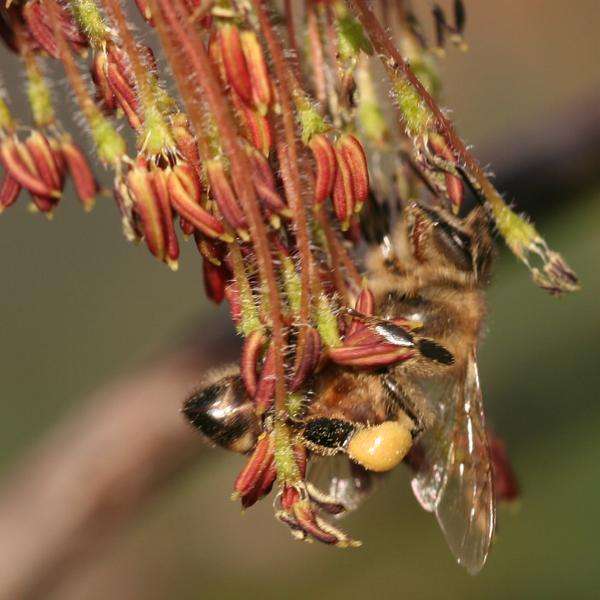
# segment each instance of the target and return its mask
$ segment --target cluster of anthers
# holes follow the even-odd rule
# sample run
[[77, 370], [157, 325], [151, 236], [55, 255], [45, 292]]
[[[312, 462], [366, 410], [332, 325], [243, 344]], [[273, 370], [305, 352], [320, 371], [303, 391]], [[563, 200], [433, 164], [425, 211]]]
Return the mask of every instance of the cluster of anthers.
[[[127, 240], [144, 242], [154, 257], [176, 269], [181, 237], [193, 237], [203, 261], [206, 292], [217, 303], [227, 299], [237, 328], [244, 341], [240, 369], [246, 392], [263, 424], [259, 438], [235, 484], [235, 494], [247, 508], [279, 484], [278, 515], [298, 536], [343, 545], [353, 543], [319, 516], [322, 507], [307, 490], [305, 475], [309, 451], [288, 424], [309, 394], [312, 377], [326, 362], [359, 369], [377, 369], [410, 359], [414, 348], [396, 341], [388, 328], [396, 326], [408, 337], [420, 324], [402, 319], [388, 323], [386, 332], [367, 326], [374, 310], [373, 295], [352, 258], [368, 227], [361, 226], [361, 214], [386, 202], [405, 203], [425, 193], [458, 215], [467, 193], [485, 209], [510, 248], [528, 265], [534, 256], [542, 262], [532, 268], [536, 281], [554, 293], [576, 289], [577, 279], [558, 254], [550, 251], [531, 223], [514, 213], [504, 202], [434, 101], [439, 85], [435, 62], [445, 38], [462, 45], [464, 9], [458, 0], [450, 17], [436, 5], [433, 11], [437, 43], [430, 47], [406, 1], [336, 0], [276, 1], [258, 0], [137, 0], [139, 15], [125, 14], [121, 0], [8, 0], [0, 10], [0, 35], [24, 66], [33, 126], [26, 126], [10, 112], [11, 101], [5, 90], [0, 97], [0, 158], [4, 171], [0, 192], [0, 211], [14, 204], [22, 189], [30, 194], [32, 210], [51, 216], [58, 206], [68, 172], [85, 210], [90, 210], [100, 188], [82, 151], [56, 117], [53, 97], [62, 87], [49, 85], [47, 74], [62, 67], [99, 161], [114, 174], [114, 196]], [[151, 37], [157, 51], [139, 41]], [[385, 70], [389, 85], [378, 82]]]

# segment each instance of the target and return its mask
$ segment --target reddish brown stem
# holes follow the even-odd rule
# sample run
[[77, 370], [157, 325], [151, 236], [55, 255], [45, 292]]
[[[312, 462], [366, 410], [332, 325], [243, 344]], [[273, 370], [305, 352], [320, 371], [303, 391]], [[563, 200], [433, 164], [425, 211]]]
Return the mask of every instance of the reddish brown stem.
[[308, 0], [307, 5], [307, 23], [312, 72], [315, 90], [315, 95], [321, 106], [325, 106], [327, 98], [325, 75], [325, 63], [322, 43], [321, 41], [317, 16], [315, 10], [315, 0]]
[[[266, 284], [272, 320], [272, 336], [276, 348], [283, 349], [285, 344], [280, 299], [265, 226], [262, 220], [260, 208], [253, 186], [250, 165], [247, 157], [240, 144], [228, 103], [206, 50], [193, 25], [187, 22], [185, 9], [180, 0], [151, 0], [154, 5], [153, 15], [159, 5], [170, 35], [178, 40], [200, 85], [205, 100], [214, 118], [226, 152], [231, 163], [232, 177], [247, 216], [261, 280]], [[276, 353], [275, 361], [276, 383], [276, 405], [278, 409], [284, 409], [286, 393], [283, 351]]]
[[153, 103], [152, 92], [149, 82], [148, 77], [147, 67], [143, 65], [140, 58], [138, 46], [125, 19], [119, 0], [102, 0], [102, 4], [116, 26], [125, 51], [130, 61], [144, 108]]
[[348, 293], [348, 288], [341, 269], [341, 260], [335, 238], [336, 234], [331, 227], [328, 221], [328, 215], [321, 206], [315, 213], [315, 218], [319, 223], [324, 233], [327, 245], [327, 251], [331, 261], [331, 273], [336, 288], [342, 299], [342, 303], [347, 304], [349, 300]]
[[393, 79], [403, 77], [409, 82], [434, 115], [438, 131], [452, 149], [458, 160], [463, 163], [481, 189], [484, 196], [493, 202], [500, 197], [498, 192], [488, 179], [478, 162], [468, 150], [465, 145], [455, 131], [450, 121], [446, 118], [433, 98], [427, 91], [404, 60], [391, 39], [385, 31], [365, 0], [348, 0], [360, 20], [385, 68]]
[[295, 32], [294, 21], [293, 4], [292, 0], [284, 0], [284, 13], [289, 47], [292, 51], [292, 56], [290, 59], [297, 79], [301, 77], [301, 72], [299, 62], [300, 56]]
[[59, 8], [56, 3], [56, 0], [44, 0], [44, 5], [50, 17], [50, 21], [53, 29], [53, 33], [57, 41], [60, 57], [69, 83], [75, 94], [75, 96], [80, 108], [89, 122], [102, 117], [101, 112], [92, 98], [88, 90], [85, 82], [75, 62], [69, 45], [60, 26], [60, 19]]
[[[310, 301], [312, 262], [307, 218], [305, 206], [310, 202], [302, 202], [300, 175], [298, 167], [297, 136], [296, 132], [294, 111], [288, 79], [289, 68], [279, 41], [264, 8], [262, 0], [252, 0], [253, 5], [273, 61], [282, 113], [286, 146], [284, 150], [287, 154], [287, 164], [289, 175], [289, 181], [286, 187], [286, 194], [293, 213], [294, 228], [298, 244], [300, 264], [301, 286], [301, 305], [300, 314], [302, 326], [307, 326], [310, 319]], [[305, 198], [309, 195], [305, 192]]]
[[212, 158], [209, 144], [205, 132], [205, 118], [204, 111], [194, 93], [195, 78], [190, 78], [189, 68], [186, 62], [180, 47], [168, 32], [164, 20], [160, 11], [155, 11], [153, 19], [163, 49], [173, 72], [174, 77], [186, 107], [187, 116], [194, 127], [194, 132], [200, 157], [203, 162]]
[[325, 235], [333, 250], [338, 256], [342, 264], [346, 270], [349, 278], [355, 284], [358, 289], [360, 289], [362, 281], [362, 277], [347, 250], [333, 229], [326, 214], [320, 222], [324, 230]]

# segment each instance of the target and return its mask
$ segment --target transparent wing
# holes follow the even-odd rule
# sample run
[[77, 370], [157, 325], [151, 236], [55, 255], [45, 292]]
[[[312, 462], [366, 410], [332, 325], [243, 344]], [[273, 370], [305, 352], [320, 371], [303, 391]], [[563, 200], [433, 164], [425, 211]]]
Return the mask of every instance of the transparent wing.
[[446, 398], [439, 401], [437, 409], [437, 424], [421, 438], [419, 445], [420, 456], [416, 474], [412, 482], [413, 491], [423, 508], [435, 514], [452, 552], [460, 563], [473, 575], [485, 565], [495, 527], [495, 503], [492, 468], [487, 439], [481, 392], [476, 362], [474, 354], [467, 365], [463, 380], [452, 386]]
[[357, 509], [372, 493], [377, 484], [378, 479], [377, 475], [350, 461], [346, 455], [340, 454], [330, 457], [311, 457], [308, 468], [307, 478], [311, 498], [324, 510], [341, 517]]

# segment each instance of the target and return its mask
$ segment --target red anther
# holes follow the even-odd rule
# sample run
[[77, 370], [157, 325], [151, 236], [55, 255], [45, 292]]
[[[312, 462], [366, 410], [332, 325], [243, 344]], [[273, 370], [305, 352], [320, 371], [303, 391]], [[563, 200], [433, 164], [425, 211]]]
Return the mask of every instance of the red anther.
[[[59, 49], [57, 41], [54, 34], [53, 26], [48, 13], [39, 0], [30, 0], [23, 5], [22, 14], [28, 29], [35, 40], [44, 51], [54, 58], [59, 58]], [[65, 38], [73, 47], [76, 51], [80, 51], [88, 45], [87, 38], [80, 31], [72, 15], [65, 4], [61, 3], [57, 3], [59, 19], [59, 26]]]
[[347, 231], [350, 225], [350, 220], [353, 215], [356, 202], [355, 191], [352, 176], [351, 166], [347, 161], [344, 155], [336, 148], [337, 169], [333, 191], [333, 203], [334, 211], [341, 227], [342, 231]]
[[276, 375], [275, 374], [275, 354], [276, 350], [273, 342], [271, 342], [266, 353], [256, 390], [254, 397], [257, 413], [262, 414], [270, 407], [274, 400], [275, 384]]
[[190, 202], [200, 205], [201, 200], [202, 190], [199, 178], [194, 168], [189, 163], [180, 162], [175, 165], [172, 170], [172, 176], [169, 178], [174, 180], [173, 186], [177, 182], [182, 189], [173, 191], [178, 191], [186, 195]]
[[229, 273], [231, 269], [225, 260], [226, 247], [224, 243], [210, 238], [208, 238], [201, 233], [197, 231], [194, 234], [196, 245], [201, 255], [207, 260], [216, 266], [220, 266], [224, 263]]
[[134, 211], [141, 220], [141, 228], [147, 245], [151, 253], [161, 261], [165, 261], [167, 257], [166, 236], [160, 202], [153, 188], [150, 173], [142, 167], [133, 167], [128, 173], [126, 178], [128, 191], [134, 203]]
[[38, 211], [43, 213], [50, 214], [56, 205], [56, 200], [52, 198], [41, 196], [35, 194], [31, 194], [31, 199], [35, 207]]
[[253, 106], [252, 93], [252, 86], [245, 56], [243, 52], [239, 28], [235, 24], [229, 23], [224, 23], [219, 30], [219, 39], [222, 59], [228, 82], [246, 105]]
[[407, 360], [415, 355], [414, 350], [387, 343], [375, 342], [377, 343], [368, 344], [357, 346], [345, 346], [328, 349], [328, 355], [331, 360], [337, 364], [344, 366], [349, 366], [361, 368], [367, 368], [382, 367], [399, 362]]
[[97, 182], [86, 158], [81, 149], [71, 140], [66, 138], [61, 142], [61, 153], [73, 182], [77, 194], [86, 212], [90, 211], [94, 207], [95, 200], [99, 187]]
[[321, 204], [332, 194], [337, 172], [337, 162], [334, 148], [327, 136], [323, 134], [319, 134], [312, 137], [309, 143], [309, 146], [313, 154], [316, 164], [316, 174], [314, 198], [316, 204]]
[[184, 218], [180, 216], [179, 219], [179, 224], [180, 228], [186, 239], [194, 233], [196, 229], [194, 225], [190, 222]]
[[266, 339], [260, 330], [256, 330], [246, 337], [244, 342], [240, 364], [240, 369], [242, 378], [249, 396], [253, 399], [256, 394], [257, 390], [257, 364]]
[[62, 150], [61, 143], [57, 139], [53, 137], [49, 137], [48, 140], [50, 147], [54, 157], [54, 160], [58, 169], [59, 173], [61, 189], [64, 185], [64, 183], [68, 169], [65, 157]]
[[220, 238], [231, 242], [231, 238], [226, 233], [222, 223], [216, 217], [210, 213], [200, 204], [201, 192], [199, 181], [193, 168], [189, 165], [183, 163], [174, 166], [168, 178], [168, 188], [170, 200], [173, 207], [182, 218], [209, 238]]
[[229, 275], [228, 271], [223, 265], [217, 266], [205, 258], [203, 261], [203, 275], [205, 290], [208, 298], [218, 305], [222, 302], [225, 297], [225, 291]]
[[356, 301], [355, 310], [366, 316], [369, 316], [373, 314], [375, 303], [374, 294], [367, 288], [363, 288], [360, 293]]
[[59, 196], [62, 189], [63, 179], [56, 161], [55, 153], [51, 147], [46, 137], [35, 129], [26, 140], [25, 144], [35, 164], [35, 169], [43, 181], [53, 192], [55, 197]]
[[[355, 310], [363, 315], [368, 316], [373, 315], [375, 301], [372, 292], [367, 288], [363, 288], [358, 296], [355, 305]], [[353, 319], [347, 333], [346, 339], [356, 332], [364, 327], [364, 324], [358, 319]]]
[[206, 165], [207, 174], [211, 188], [211, 192], [218, 206], [221, 213], [230, 226], [236, 229], [246, 229], [247, 225], [244, 213], [238, 203], [237, 198], [230, 183], [223, 164], [219, 159], [210, 160]]
[[150, 172], [152, 189], [159, 204], [166, 247], [165, 256], [165, 261], [172, 270], [178, 269], [179, 245], [174, 226], [173, 219], [173, 215], [168, 188], [168, 179], [170, 174], [153, 165]]
[[[445, 172], [444, 176], [446, 188], [446, 192], [451, 203], [453, 212], [457, 214], [461, 207], [464, 197], [464, 187], [461, 178], [453, 173]], [[451, 149], [450, 149], [441, 135], [434, 133], [429, 136], [428, 140], [430, 148], [435, 155], [443, 159], [449, 164], [456, 165], [456, 159]]]
[[242, 502], [243, 507], [247, 508], [269, 492], [275, 479], [276, 473], [274, 466], [274, 444], [271, 435], [263, 434], [259, 439], [252, 454], [244, 468], [238, 476], [234, 485], [234, 498], [240, 498]]
[[200, 158], [196, 139], [190, 130], [187, 119], [184, 114], [178, 113], [172, 117], [171, 130], [177, 149], [186, 162], [193, 166], [196, 171], [200, 169]]
[[254, 146], [266, 156], [268, 156], [273, 144], [273, 139], [270, 125], [268, 119], [255, 109], [249, 107], [241, 103], [240, 109], [242, 113], [249, 132], [249, 139]]
[[281, 500], [281, 505], [284, 510], [289, 510], [299, 501], [300, 497], [298, 490], [294, 486], [285, 485], [282, 491]]
[[253, 182], [257, 195], [264, 205], [267, 208], [277, 213], [285, 216], [289, 216], [290, 212], [281, 195], [262, 180], [254, 180]]
[[0, 213], [6, 208], [10, 207], [17, 199], [22, 188], [18, 181], [9, 173], [5, 173], [0, 184]]
[[15, 135], [7, 138], [0, 143], [0, 160], [8, 173], [18, 181], [21, 186], [31, 192], [32, 194], [44, 197], [55, 197], [59, 196], [59, 191], [51, 188], [41, 177], [36, 167], [36, 163], [27, 146], [18, 140]]
[[268, 160], [258, 149], [246, 145], [246, 152], [252, 164], [253, 170], [253, 175], [265, 182], [269, 187], [275, 190], [276, 186], [275, 178]]
[[358, 213], [369, 196], [369, 177], [367, 159], [364, 149], [360, 141], [354, 135], [346, 134], [339, 139], [336, 145], [336, 152], [343, 157], [348, 167], [351, 177], [355, 203], [354, 211]]
[[140, 109], [136, 91], [135, 80], [131, 72], [131, 68], [126, 55], [123, 50], [111, 43], [108, 50], [106, 69], [106, 75], [108, 83], [114, 95], [119, 106], [123, 111], [133, 129], [138, 130], [141, 126], [141, 119], [139, 115]]
[[96, 96], [97, 100], [102, 102], [103, 108], [110, 113], [117, 109], [117, 100], [108, 81], [107, 74], [107, 54], [103, 51], [98, 51], [94, 57], [90, 69], [91, 76], [96, 89]]
[[362, 346], [380, 343], [383, 343], [383, 338], [369, 327], [362, 323], [360, 323], [359, 328], [350, 333], [350, 332], [346, 335], [343, 341], [343, 346]]
[[246, 60], [246, 64], [251, 85], [253, 103], [261, 114], [265, 114], [272, 101], [272, 85], [264, 55], [261, 45], [256, 34], [250, 30], [245, 30], [240, 34], [243, 53]]
[[315, 514], [309, 506], [307, 502], [298, 502], [293, 509], [293, 513], [301, 529], [313, 538], [323, 543], [333, 545], [339, 543], [340, 539], [337, 535], [322, 528], [317, 519]]
[[245, 494], [252, 488], [258, 474], [265, 468], [270, 456], [274, 451], [274, 445], [269, 435], [263, 434], [259, 439], [249, 460], [236, 479], [234, 486], [234, 493], [241, 495]]
[[464, 186], [462, 180], [456, 175], [449, 173], [445, 173], [446, 192], [451, 202], [453, 212], [457, 215], [460, 210], [464, 197]]
[[263, 474], [260, 486], [257, 490], [256, 498], [252, 499], [252, 503], [248, 502], [248, 500], [242, 499], [243, 508], [247, 508], [262, 498], [269, 494], [277, 477], [277, 466], [273, 456], [267, 468]]
[[290, 383], [290, 391], [297, 391], [312, 373], [318, 364], [322, 348], [320, 335], [316, 329], [308, 327], [305, 332], [304, 342], [301, 353], [297, 354], [294, 369], [294, 374]]
[[252, 180], [258, 197], [266, 208], [287, 217], [290, 216], [290, 212], [284, 200], [277, 189], [274, 177], [266, 157], [257, 150], [253, 148], [249, 150], [249, 157], [253, 167]]
[[39, 10], [40, 6], [38, 0], [30, 0], [23, 5], [22, 11], [22, 15], [29, 31], [39, 46], [47, 53], [54, 58], [59, 58], [59, 54], [58, 45], [54, 36], [52, 28], [48, 26], [44, 19], [42, 18]]

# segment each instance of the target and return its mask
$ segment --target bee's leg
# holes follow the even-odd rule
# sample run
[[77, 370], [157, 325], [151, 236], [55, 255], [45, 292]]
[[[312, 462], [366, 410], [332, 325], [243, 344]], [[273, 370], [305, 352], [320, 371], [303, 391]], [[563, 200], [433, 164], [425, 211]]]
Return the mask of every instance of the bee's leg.
[[337, 499], [334, 495], [330, 495], [324, 492], [308, 480], [306, 483], [306, 488], [311, 502], [317, 506], [322, 511], [332, 515], [340, 516], [349, 511], [348, 507]]
[[[429, 360], [445, 365], [451, 365], [455, 363], [454, 356], [446, 348], [429, 338], [416, 336], [404, 327], [398, 325], [390, 321], [374, 319], [376, 322], [372, 326], [374, 331], [391, 344], [408, 348], [416, 348], [423, 357]], [[352, 309], [348, 309], [348, 314], [360, 317], [360, 313]], [[372, 317], [366, 319], [366, 323], [375, 321]]]
[[389, 394], [394, 407], [401, 409], [411, 420], [416, 425], [412, 431], [413, 440], [415, 439], [426, 429], [433, 423], [434, 417], [428, 407], [427, 399], [419, 387], [409, 382], [396, 377], [391, 373], [383, 377], [383, 383]]
[[247, 396], [245, 388], [238, 371], [231, 369], [228, 375], [210, 377], [204, 386], [190, 396], [183, 405], [182, 411], [190, 423], [212, 442], [227, 449], [241, 453], [249, 452], [254, 447], [261, 432], [260, 421], [256, 414], [254, 405]]
[[[321, 417], [307, 421], [302, 431], [303, 442], [308, 449], [315, 454], [326, 457], [331, 457], [336, 454], [343, 451], [348, 441], [355, 432], [355, 425], [343, 419]], [[347, 512], [348, 508], [333, 495], [324, 492], [311, 482], [307, 480], [306, 487], [311, 501], [323, 511], [333, 515], [338, 515]]]
[[308, 420], [304, 425], [302, 432], [302, 437], [306, 447], [317, 454], [324, 456], [331, 456], [343, 450], [349, 440], [356, 430], [356, 426], [352, 423], [344, 419], [324, 417], [319, 417]]
[[347, 463], [344, 469], [338, 472], [332, 471], [328, 490], [324, 491], [319, 487], [310, 481], [306, 482], [307, 491], [312, 502], [323, 512], [340, 517], [354, 510], [370, 495], [374, 488], [377, 480], [381, 475], [372, 472], [346, 458]]
[[447, 160], [439, 156], [433, 155], [427, 152], [427, 159], [439, 170], [444, 172], [449, 173], [457, 177], [461, 177], [462, 175], [461, 171], [457, 167], [455, 163]]
[[455, 359], [452, 353], [443, 346], [429, 338], [417, 338], [416, 342], [416, 346], [422, 356], [427, 359], [436, 363], [447, 366], [455, 364]]

